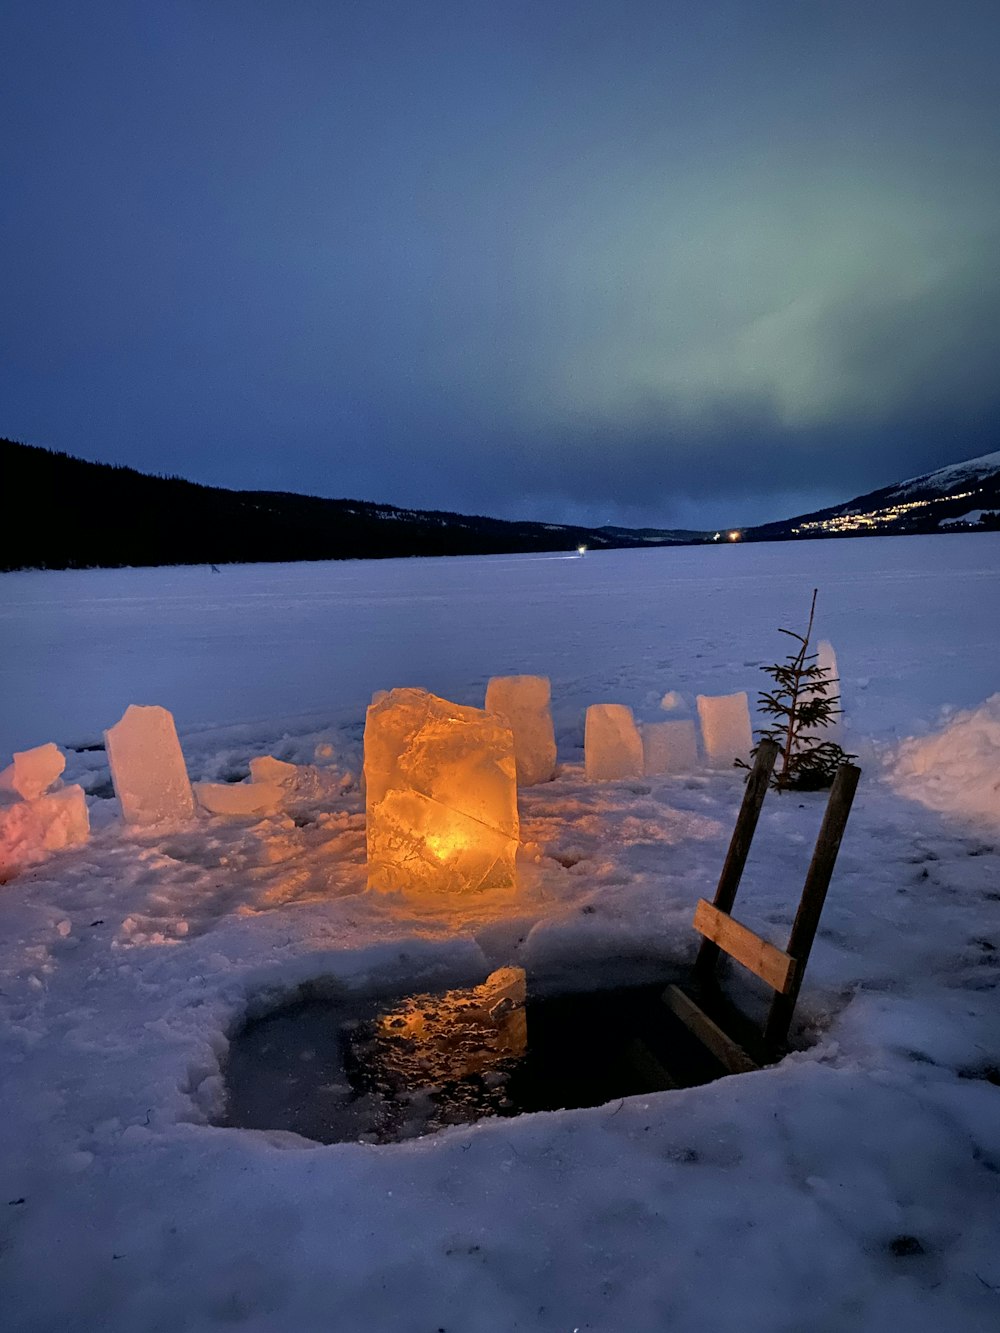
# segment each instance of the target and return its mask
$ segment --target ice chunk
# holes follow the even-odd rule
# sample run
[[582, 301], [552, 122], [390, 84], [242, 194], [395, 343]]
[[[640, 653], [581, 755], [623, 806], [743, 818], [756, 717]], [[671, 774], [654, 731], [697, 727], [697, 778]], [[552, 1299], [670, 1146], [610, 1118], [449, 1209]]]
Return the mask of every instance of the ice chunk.
[[701, 725], [705, 753], [709, 763], [718, 766], [731, 766], [737, 757], [747, 762], [753, 746], [748, 700], [746, 692], [723, 696], [697, 696], [697, 709]]
[[302, 801], [318, 801], [338, 795], [351, 784], [350, 776], [330, 767], [322, 768], [312, 765], [298, 765], [279, 760], [270, 756], [265, 756], [250, 760], [251, 779], [254, 784], [267, 783], [276, 785], [283, 789], [288, 799]]
[[28, 800], [15, 800], [0, 806], [0, 881], [8, 879], [22, 868], [42, 861], [51, 853], [86, 841], [89, 834], [89, 817], [85, 794], [81, 786], [71, 785]]
[[322, 801], [334, 796], [338, 796], [353, 783], [351, 775], [330, 766], [319, 768], [314, 764], [285, 764], [284, 760], [266, 755], [251, 760], [251, 782], [270, 782], [282, 788], [290, 801]]
[[817, 665], [828, 672], [828, 679], [839, 682], [839, 675], [836, 654], [832, 644], [826, 640], [820, 640], [817, 649]]
[[60, 776], [65, 768], [65, 757], [56, 745], [51, 742], [23, 752], [14, 752], [12, 764], [0, 773], [0, 788], [15, 792], [24, 799], [31, 800], [47, 791]]
[[[834, 648], [829, 641], [823, 640], [818, 644], [816, 665], [826, 671], [826, 679], [833, 683], [826, 693], [825, 698], [830, 699], [841, 695], [841, 687], [837, 660]], [[836, 712], [826, 728], [816, 728], [819, 738], [835, 739], [842, 718], [840, 712]], [[843, 710], [843, 702], [842, 697], [836, 707]]]
[[[838, 697], [841, 693], [836, 656], [832, 645], [829, 641], [823, 640], [817, 645], [815, 665], [826, 671], [826, 680], [832, 683], [822, 697], [831, 700]], [[800, 739], [813, 743], [825, 740], [836, 741], [841, 717], [840, 711], [836, 711], [828, 724], [824, 726], [803, 727]], [[802, 697], [804, 701], [809, 699], [815, 691], [804, 689]], [[842, 709], [843, 705], [841, 700], [834, 706], [838, 710]]]
[[641, 729], [644, 763], [644, 773], [648, 776], [692, 771], [698, 767], [698, 755], [695, 723], [689, 719], [654, 723], [643, 723]]
[[396, 689], [368, 708], [364, 741], [365, 759], [368, 872], [369, 886], [380, 890], [436, 893], [514, 887], [518, 832], [515, 759], [512, 732], [498, 718], [482, 710], [456, 705], [420, 689]]
[[509, 726], [513, 734], [518, 786], [528, 786], [550, 781], [555, 773], [556, 745], [550, 706], [550, 683], [548, 677], [521, 675], [491, 678], [487, 687], [485, 705], [488, 712], [496, 714]]
[[281, 809], [287, 797], [287, 791], [278, 784], [254, 781], [250, 783], [218, 783], [200, 782], [193, 785], [194, 793], [199, 804], [212, 814], [231, 816], [247, 816], [276, 814]]
[[618, 704], [595, 704], [587, 708], [585, 728], [585, 776], [591, 781], [624, 779], [643, 776], [643, 750], [641, 738], [630, 707]]
[[492, 972], [481, 989], [485, 1005], [492, 1019], [497, 1020], [501, 1015], [518, 1006], [524, 1006], [527, 997], [526, 974], [524, 968], [507, 966]]
[[676, 691], [668, 691], [663, 696], [660, 702], [660, 707], [665, 711], [676, 711], [684, 707], [684, 699], [683, 695]]
[[279, 760], [271, 756], [264, 756], [251, 759], [249, 764], [252, 783], [270, 783], [285, 787], [295, 787], [299, 773], [299, 766], [288, 762]]
[[194, 801], [172, 714], [163, 707], [130, 705], [121, 720], [105, 733], [105, 742], [114, 787], [121, 804], [123, 818], [130, 823], [145, 825], [191, 818], [194, 812]]

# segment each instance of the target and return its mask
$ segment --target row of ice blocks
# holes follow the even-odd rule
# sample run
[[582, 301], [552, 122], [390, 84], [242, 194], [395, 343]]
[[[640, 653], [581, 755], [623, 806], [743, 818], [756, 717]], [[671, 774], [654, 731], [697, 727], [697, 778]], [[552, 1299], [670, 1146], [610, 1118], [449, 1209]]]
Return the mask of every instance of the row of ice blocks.
[[[689, 771], [698, 766], [698, 749], [695, 723], [687, 719], [637, 725], [630, 708], [619, 704], [596, 704], [587, 709], [585, 733], [585, 769], [587, 778], [592, 781], [615, 780]], [[736, 758], [747, 760], [753, 747], [748, 698], [745, 692], [724, 696], [697, 696], [697, 707], [706, 761], [713, 766], [731, 767]]]
[[[622, 704], [592, 705], [587, 712], [585, 742], [585, 769], [590, 780], [607, 780], [690, 771], [699, 764], [697, 730], [693, 720], [674, 720], [636, 725], [631, 710]], [[486, 691], [486, 709], [508, 723], [514, 738], [518, 786], [527, 786], [551, 780], [555, 773], [556, 745], [550, 709], [550, 682], [545, 676], [492, 677]], [[745, 692], [722, 696], [696, 696], [705, 759], [710, 765], [730, 767], [735, 759], [748, 760], [753, 744], [748, 698]], [[831, 682], [837, 682], [837, 663], [831, 643], [822, 640], [818, 650], [818, 664]]]

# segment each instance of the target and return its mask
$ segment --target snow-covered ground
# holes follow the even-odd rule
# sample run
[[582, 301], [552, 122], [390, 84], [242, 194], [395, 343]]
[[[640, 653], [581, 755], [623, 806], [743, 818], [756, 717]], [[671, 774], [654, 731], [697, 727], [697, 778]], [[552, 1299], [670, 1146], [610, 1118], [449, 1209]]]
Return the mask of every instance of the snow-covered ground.
[[[483, 559], [5, 575], [0, 580], [0, 755], [53, 739], [64, 747], [93, 745], [132, 701], [173, 709], [192, 778], [236, 778], [256, 754], [323, 763], [357, 778], [365, 703], [376, 688], [418, 683], [463, 703], [480, 703], [489, 674], [550, 674], [562, 771], [554, 783], [522, 793], [523, 881], [517, 900], [431, 913], [365, 891], [363, 806], [357, 787], [261, 822], [209, 818], [148, 834], [121, 828], [102, 751], [71, 749], [65, 778], [89, 789], [93, 838], [0, 887], [0, 987], [2, 1086], [0, 1285], [4, 1329], [180, 1333], [234, 1324], [250, 1330], [494, 1333], [509, 1330], [993, 1330], [1000, 1326], [1000, 1004], [1000, 820], [990, 799], [951, 800], [925, 772], [930, 758], [979, 798], [987, 790], [998, 706], [978, 707], [1000, 688], [1000, 534]], [[713, 889], [742, 790], [735, 771], [589, 786], [581, 777], [584, 706], [623, 701], [653, 721], [662, 695], [758, 690], [761, 664], [787, 651], [776, 626], [801, 627], [813, 586], [820, 587], [818, 630], [838, 651], [847, 716], [845, 741], [865, 771], [800, 1003], [795, 1053], [764, 1072], [596, 1108], [482, 1122], [400, 1145], [316, 1145], [285, 1135], [215, 1128], [227, 1038], [245, 1015], [310, 981], [369, 992], [477, 982], [501, 963], [524, 965], [536, 990], [655, 975], [693, 958], [692, 907]], [[783, 944], [822, 810], [823, 797], [769, 797], [739, 903], [739, 917]], [[899, 743], [949, 724], [956, 742]]]

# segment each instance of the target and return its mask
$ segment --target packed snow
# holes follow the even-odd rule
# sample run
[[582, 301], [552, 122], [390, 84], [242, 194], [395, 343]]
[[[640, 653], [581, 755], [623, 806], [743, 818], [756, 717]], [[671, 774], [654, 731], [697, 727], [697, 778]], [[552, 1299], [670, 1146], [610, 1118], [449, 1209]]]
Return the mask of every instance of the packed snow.
[[[993, 1330], [1000, 1324], [1000, 1005], [1000, 823], [986, 793], [997, 774], [1000, 534], [591, 553], [586, 559], [543, 557], [15, 574], [0, 578], [0, 621], [9, 650], [0, 663], [0, 759], [54, 741], [68, 758], [62, 781], [86, 789], [91, 835], [0, 885], [0, 1059], [4, 1068], [0, 1266], [4, 1329], [186, 1333], [235, 1323], [248, 1330], [498, 1333], [510, 1330], [708, 1331]], [[627, 1099], [596, 1108], [481, 1121], [396, 1145], [316, 1144], [286, 1133], [219, 1128], [228, 1037], [247, 1019], [308, 988], [363, 997], [480, 984], [499, 967], [523, 967], [536, 994], [672, 975], [694, 959], [693, 907], [714, 888], [743, 790], [738, 771], [705, 767], [659, 776], [589, 783], [584, 774], [584, 713], [591, 703], [625, 704], [640, 724], [694, 718], [696, 695], [756, 694], [787, 642], [776, 628], [802, 629], [812, 588], [819, 587], [817, 631], [837, 648], [845, 711], [840, 737], [865, 769], [799, 1004], [791, 1054], [774, 1067], [696, 1088]], [[362, 730], [372, 691], [418, 685], [462, 705], [482, 707], [488, 678], [501, 673], [549, 676], [559, 764], [555, 780], [520, 791], [519, 889], [439, 904], [366, 889]], [[275, 814], [196, 815], [160, 826], [123, 822], [100, 737], [133, 703], [172, 711], [189, 776], [196, 783], [281, 786]], [[824, 795], [768, 796], [736, 915], [780, 946], [785, 941], [823, 809]]]

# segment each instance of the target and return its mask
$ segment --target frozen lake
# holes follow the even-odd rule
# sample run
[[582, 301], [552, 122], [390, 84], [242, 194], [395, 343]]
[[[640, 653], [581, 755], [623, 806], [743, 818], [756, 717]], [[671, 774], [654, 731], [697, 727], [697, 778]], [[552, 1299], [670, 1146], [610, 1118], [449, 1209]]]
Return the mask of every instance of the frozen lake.
[[[19, 574], [0, 577], [0, 749], [94, 740], [134, 701], [173, 709], [192, 778], [236, 781], [261, 754], [311, 765], [320, 745], [335, 783], [267, 818], [198, 817], [147, 829], [122, 825], [103, 753], [70, 753], [66, 776], [87, 789], [91, 837], [10, 878], [0, 893], [0, 1065], [8, 1078], [0, 1168], [6, 1186], [0, 1280], [10, 1330], [281, 1330], [491, 1333], [801, 1330], [992, 1330], [998, 1327], [1000, 1268], [996, 1240], [1000, 819], [1000, 700], [978, 707], [1000, 685], [1000, 534], [506, 558]], [[573, 1043], [538, 1026], [559, 993], [676, 980], [694, 960], [694, 904], [713, 891], [743, 789], [739, 772], [702, 769], [643, 781], [587, 782], [580, 759], [585, 705], [618, 700], [655, 719], [663, 693], [758, 691], [760, 666], [792, 645], [776, 628], [802, 629], [813, 586], [820, 588], [818, 630], [839, 652], [850, 745], [864, 771], [797, 1011], [793, 1053], [768, 1069], [669, 1092], [621, 1086], [578, 1098], [565, 1078], [538, 1114], [489, 1117], [397, 1143], [316, 1142], [299, 1134], [350, 1119], [348, 1139], [372, 1132], [369, 1068], [325, 1059], [329, 1013], [294, 1046], [283, 1028], [272, 1046], [274, 1083], [249, 1088], [262, 1117], [242, 1116], [224, 1091], [233, 1034], [312, 995], [360, 1003], [479, 986], [497, 967], [523, 967], [528, 984], [526, 1066], [537, 1056], [549, 1077]], [[554, 781], [521, 791], [518, 890], [449, 904], [366, 890], [366, 821], [359, 774], [362, 712], [374, 688], [414, 683], [478, 704], [490, 673], [550, 674], [561, 768]], [[768, 798], [737, 902], [739, 920], [783, 947], [823, 812], [822, 793]], [[390, 1080], [387, 1114], [422, 1132], [428, 1084]], [[975, 708], [929, 740], [892, 745], [893, 737], [935, 729], [946, 707]], [[585, 1018], [576, 1066], [591, 1074], [602, 1046]], [[915, 776], [898, 791], [901, 751]], [[616, 1020], [609, 1057], [627, 1028]]]
[[858, 734], [889, 738], [933, 724], [942, 705], [973, 706], [999, 687], [1000, 533], [589, 553], [585, 557], [540, 555], [240, 566], [17, 573], [0, 575], [0, 623], [5, 650], [0, 667], [0, 753], [52, 740], [67, 746], [95, 739], [132, 703], [159, 703], [174, 711], [181, 732], [269, 719], [337, 724], [360, 719], [373, 689], [420, 684], [457, 701], [480, 704], [489, 675], [524, 672], [550, 675], [557, 726], [564, 737], [581, 725], [585, 704], [605, 699], [631, 704], [641, 715], [654, 716], [663, 691], [720, 693], [760, 687], [759, 663], [774, 660], [785, 644], [776, 627], [803, 628], [812, 587], [819, 587], [818, 632], [837, 647], [849, 720]]

